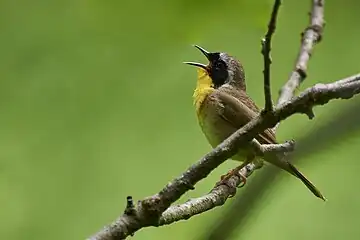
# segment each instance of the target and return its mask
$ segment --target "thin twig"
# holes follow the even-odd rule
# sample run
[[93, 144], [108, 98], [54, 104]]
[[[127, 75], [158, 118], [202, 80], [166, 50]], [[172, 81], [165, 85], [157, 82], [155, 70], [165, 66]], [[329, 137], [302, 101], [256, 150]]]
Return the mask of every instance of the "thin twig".
[[[324, 18], [324, 0], [312, 0], [312, 8], [310, 16], [310, 24], [304, 31], [301, 35], [301, 44], [299, 52], [293, 72], [291, 74], [289, 79], [283, 86], [280, 90], [277, 105], [279, 105], [286, 101], [290, 100], [294, 95], [295, 91], [305, 79], [307, 75], [307, 65], [312, 54], [314, 46], [322, 40], [322, 35], [325, 23]], [[315, 115], [311, 112], [308, 112], [309, 117], [313, 117]], [[275, 131], [279, 125], [278, 124], [272, 129]]]
[[265, 36], [261, 41], [262, 48], [261, 52], [263, 56], [264, 60], [264, 68], [263, 72], [264, 76], [264, 83], [265, 105], [265, 111], [272, 111], [273, 109], [273, 105], [271, 96], [270, 73], [270, 66], [272, 62], [270, 54], [271, 48], [271, 40], [276, 28], [276, 21], [278, 13], [279, 8], [281, 4], [281, 0], [275, 0], [272, 11], [269, 23], [268, 24], [268, 28], [267, 32]]
[[[179, 177], [175, 179], [164, 187], [160, 192], [139, 202], [135, 208], [134, 214], [124, 214], [113, 223], [106, 227], [89, 239], [96, 240], [108, 240], [123, 239], [132, 234], [141, 228], [149, 226], [159, 226], [161, 222], [161, 217], [165, 210], [174, 202], [180, 198], [184, 193], [193, 188], [196, 183], [207, 176], [210, 172], [231, 156], [236, 153], [239, 146], [253, 139], [258, 133], [274, 126], [281, 121], [296, 113], [306, 113], [312, 109], [315, 105], [323, 105], [333, 99], [346, 99], [350, 98], [356, 94], [360, 93], [360, 74], [358, 77], [354, 77], [328, 84], [318, 84], [306, 90], [298, 96], [282, 104], [271, 112], [259, 115], [243, 127], [235, 132], [218, 146], [191, 167]], [[176, 220], [190, 218], [187, 213], [181, 217], [176, 217]]]
[[312, 8], [310, 16], [310, 24], [304, 31], [301, 35], [302, 37], [301, 44], [298, 56], [295, 65], [294, 69], [285, 85], [281, 88], [279, 92], [278, 105], [279, 105], [286, 101], [290, 100], [293, 96], [295, 91], [305, 79], [307, 75], [307, 65], [312, 53], [314, 46], [321, 41], [324, 25], [324, 0], [312, 0]]
[[257, 140], [253, 140], [252, 143], [253, 147], [255, 148], [254, 151], [260, 156], [264, 155], [266, 153], [286, 153], [291, 152], [294, 150], [295, 146], [295, 141], [291, 140], [281, 144], [260, 144]]

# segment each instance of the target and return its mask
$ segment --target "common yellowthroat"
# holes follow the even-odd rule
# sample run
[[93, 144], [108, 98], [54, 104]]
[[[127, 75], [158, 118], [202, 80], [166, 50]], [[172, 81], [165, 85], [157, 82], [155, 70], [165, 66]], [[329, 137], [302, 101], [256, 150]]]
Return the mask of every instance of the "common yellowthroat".
[[[201, 51], [209, 61], [208, 65], [194, 62], [186, 62], [184, 63], [198, 67], [198, 74], [197, 85], [193, 97], [199, 124], [208, 141], [214, 148], [233, 133], [258, 115], [260, 111], [252, 99], [247, 95], [246, 90], [245, 75], [243, 66], [238, 60], [226, 53], [220, 52], [209, 52], [199, 46], [194, 46]], [[258, 157], [249, 143], [241, 147], [231, 159], [243, 162], [236, 170], [240, 170], [244, 166], [253, 161], [266, 161], [288, 172], [302, 181], [314, 195], [324, 200], [326, 199], [315, 186], [293, 165], [285, 159], [285, 154], [268, 154], [263, 160], [259, 155]], [[259, 134], [256, 138], [261, 144], [276, 144], [275, 133], [270, 129], [266, 129], [263, 133]], [[239, 173], [238, 171], [231, 171], [224, 177], [226, 178]], [[246, 184], [246, 177], [239, 175]]]

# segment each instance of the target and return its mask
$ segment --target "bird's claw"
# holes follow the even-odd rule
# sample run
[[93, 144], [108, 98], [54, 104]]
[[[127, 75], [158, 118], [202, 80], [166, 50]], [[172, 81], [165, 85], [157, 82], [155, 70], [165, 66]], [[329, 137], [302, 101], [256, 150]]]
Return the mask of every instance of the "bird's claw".
[[234, 188], [234, 186], [231, 186], [228, 181], [232, 176], [236, 176], [240, 178], [241, 182], [239, 186], [236, 187], [239, 188], [244, 187], [248, 179], [239, 172], [240, 171], [242, 167], [240, 168], [238, 167], [233, 169], [226, 174], [221, 176], [221, 180], [216, 183], [215, 187], [217, 187], [221, 185], [225, 185], [230, 188], [228, 189], [233, 189], [235, 190], [233, 194], [232, 192], [229, 197], [233, 197], [234, 196], [236, 191]]

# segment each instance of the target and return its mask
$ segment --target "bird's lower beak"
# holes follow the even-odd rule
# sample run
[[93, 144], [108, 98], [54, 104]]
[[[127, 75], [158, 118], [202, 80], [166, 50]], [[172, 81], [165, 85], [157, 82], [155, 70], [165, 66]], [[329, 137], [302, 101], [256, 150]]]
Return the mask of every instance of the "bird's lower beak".
[[206, 71], [207, 69], [207, 65], [201, 63], [191, 62], [183, 62], [186, 64], [194, 66], [205, 69]]

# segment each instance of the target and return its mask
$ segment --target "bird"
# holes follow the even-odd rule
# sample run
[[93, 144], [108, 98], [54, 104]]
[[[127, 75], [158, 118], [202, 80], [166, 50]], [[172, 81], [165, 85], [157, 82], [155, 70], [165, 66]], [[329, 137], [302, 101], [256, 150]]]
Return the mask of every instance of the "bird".
[[[198, 71], [198, 75], [196, 87], [193, 94], [193, 100], [199, 125], [211, 146], [214, 148], [233, 133], [253, 119], [260, 113], [260, 109], [249, 96], [246, 91], [245, 73], [242, 63], [234, 57], [224, 52], [210, 52], [197, 45], [194, 45], [207, 59], [209, 63], [207, 65], [195, 62], [185, 62], [183, 63], [197, 67]], [[236, 154], [230, 158], [234, 160], [242, 162], [240, 166], [222, 176], [222, 180], [220, 184], [233, 175], [238, 175], [242, 180], [244, 186], [246, 182], [246, 177], [241, 175], [238, 170], [247, 165], [248, 163], [258, 161], [261, 163], [268, 162], [286, 171], [303, 182], [308, 189], [317, 197], [325, 201], [326, 199], [318, 189], [291, 163], [286, 158], [285, 153], [268, 154], [261, 156], [258, 155], [248, 142], [239, 148]], [[276, 144], [277, 142], [274, 131], [270, 127], [254, 138], [261, 144]]]

